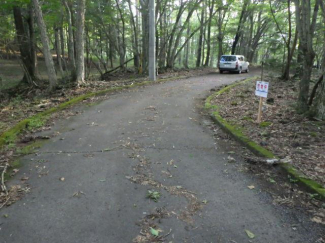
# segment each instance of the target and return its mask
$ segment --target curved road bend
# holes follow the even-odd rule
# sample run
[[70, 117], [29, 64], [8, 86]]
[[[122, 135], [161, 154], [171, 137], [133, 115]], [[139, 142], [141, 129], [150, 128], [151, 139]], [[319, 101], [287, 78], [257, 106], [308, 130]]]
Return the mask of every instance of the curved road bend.
[[[227, 163], [225, 150], [214, 139], [209, 129], [199, 124], [202, 118], [195, 109], [197, 102], [207, 96], [209, 90], [219, 85], [230, 83], [258, 73], [235, 75], [214, 73], [209, 75], [155, 85], [113, 95], [98, 105], [90, 107], [77, 107], [84, 112], [76, 117], [57, 121], [51, 133], [61, 132], [39, 150], [39, 154], [23, 157], [24, 166], [14, 180], [19, 180], [23, 175], [29, 177], [30, 193], [12, 206], [1, 211], [1, 216], [7, 214], [8, 218], [0, 217], [0, 242], [5, 243], [128, 243], [134, 240], [146, 242], [144, 230], [151, 226], [150, 221], [162, 230], [163, 242], [232, 243], [258, 242], [263, 243], [302, 243], [315, 242], [317, 236], [313, 231], [312, 225], [305, 216], [298, 212], [272, 205], [271, 198], [253, 177], [236, 169], [237, 167]], [[157, 202], [146, 198], [147, 192], [150, 188], [161, 193]], [[249, 239], [245, 229], [255, 234], [255, 239]], [[256, 186], [255, 191], [246, 188], [252, 184]]]

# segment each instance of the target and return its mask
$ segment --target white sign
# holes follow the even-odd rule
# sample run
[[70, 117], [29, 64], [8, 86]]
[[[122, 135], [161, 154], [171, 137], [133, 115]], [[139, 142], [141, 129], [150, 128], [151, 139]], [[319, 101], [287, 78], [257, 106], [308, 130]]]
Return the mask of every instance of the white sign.
[[255, 94], [260, 97], [267, 98], [268, 94], [269, 86], [269, 82], [259, 81], [257, 81]]

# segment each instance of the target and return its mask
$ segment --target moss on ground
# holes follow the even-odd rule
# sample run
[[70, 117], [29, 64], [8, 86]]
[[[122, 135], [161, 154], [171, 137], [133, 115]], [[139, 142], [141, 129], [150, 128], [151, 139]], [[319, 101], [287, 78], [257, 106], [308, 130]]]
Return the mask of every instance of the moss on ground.
[[36, 141], [30, 144], [23, 147], [17, 149], [17, 153], [20, 155], [25, 155], [33, 153], [38, 149], [42, 147], [46, 142], [45, 140], [39, 140], [41, 141]]
[[[238, 126], [231, 124], [222, 117], [219, 112], [219, 106], [211, 104], [212, 100], [216, 99], [220, 95], [226, 92], [229, 92], [230, 89], [236, 86], [256, 79], [255, 77], [234, 84], [227, 87], [213, 94], [207, 98], [205, 104], [205, 108], [210, 111], [212, 116], [213, 120], [221, 126], [225, 131], [229, 133], [237, 140], [249, 148], [253, 153], [257, 154], [266, 158], [277, 158], [272, 152], [257, 144], [253, 141], [248, 138], [244, 133], [244, 129]], [[299, 172], [293, 166], [289, 164], [280, 164], [281, 167], [291, 176], [297, 179], [300, 183], [319, 195], [318, 198], [321, 199], [325, 199], [325, 188], [318, 183], [304, 176]], [[271, 125], [271, 122], [266, 122], [260, 127], [266, 127]]]
[[5, 181], [6, 181], [10, 180], [11, 176], [13, 173], [15, 169], [20, 169], [18, 168], [22, 167], [22, 165], [20, 159], [18, 159], [10, 163], [10, 166], [7, 171], [5, 175], [4, 176]]
[[253, 118], [249, 117], [250, 116], [246, 116], [241, 119], [242, 120], [249, 121], [253, 121]]
[[181, 77], [176, 77], [160, 80], [156, 82], [146, 81], [140, 83], [136, 83], [129, 85], [119, 87], [115, 87], [107, 89], [89, 93], [73, 98], [70, 100], [55, 107], [49, 109], [31, 117], [23, 120], [11, 128], [0, 135], [0, 150], [4, 149], [4, 147], [9, 145], [12, 146], [16, 143], [17, 138], [19, 134], [26, 130], [32, 130], [41, 127], [46, 124], [46, 123], [50, 117], [50, 115], [56, 112], [61, 111], [76, 104], [88, 99], [92, 97], [99, 96], [106, 94], [111, 93], [122, 90], [127, 89], [144, 86], [152, 84], [165, 82], [180, 79], [187, 78], [184, 76], [179, 76]]
[[265, 121], [263, 122], [262, 122], [258, 125], [262, 128], [264, 128], [269, 126], [272, 125], [272, 122], [269, 122]]

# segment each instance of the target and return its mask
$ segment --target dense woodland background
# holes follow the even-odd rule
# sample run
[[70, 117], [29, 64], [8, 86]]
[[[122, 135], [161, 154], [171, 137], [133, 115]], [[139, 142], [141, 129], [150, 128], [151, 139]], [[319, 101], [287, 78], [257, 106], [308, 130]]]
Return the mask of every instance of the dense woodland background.
[[[259, 65], [263, 62], [271, 69], [281, 71], [281, 79], [285, 82], [296, 80], [299, 84], [296, 107], [298, 112], [307, 114], [317, 119], [325, 120], [325, 80], [323, 75], [325, 68], [325, 5], [324, 0], [173, 0], [156, 0], [156, 41], [158, 74], [177, 68], [192, 68], [205, 66], [216, 67], [222, 54], [238, 54], [245, 55], [250, 63]], [[146, 74], [148, 65], [148, 3], [152, 0], [48, 0], [1, 0], [0, 8], [0, 92], [17, 92], [20, 87], [38, 88], [43, 87], [50, 91], [63, 84], [82, 85], [91, 80], [105, 79], [112, 71], [133, 72], [138, 75]], [[318, 76], [314, 82], [313, 75]]]

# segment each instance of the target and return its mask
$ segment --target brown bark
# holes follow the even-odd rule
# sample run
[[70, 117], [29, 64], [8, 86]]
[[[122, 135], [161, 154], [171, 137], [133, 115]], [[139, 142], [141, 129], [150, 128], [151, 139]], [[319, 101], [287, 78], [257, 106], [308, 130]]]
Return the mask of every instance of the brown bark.
[[79, 0], [78, 3], [77, 11], [76, 40], [76, 72], [77, 70], [76, 77], [76, 81], [79, 85], [85, 82], [85, 62], [84, 51], [85, 43], [84, 39], [85, 27], [85, 15], [86, 7], [85, 9], [86, 0]]
[[[209, 20], [208, 25], [207, 42], [207, 51], [206, 58], [204, 66], [209, 66], [210, 61], [211, 49], [211, 32], [212, 22], [212, 18], [210, 17]], [[214, 1], [209, 1], [209, 16], [213, 16], [214, 6]]]
[[22, 15], [21, 10], [21, 8], [17, 6], [16, 5], [13, 9], [17, 39], [18, 42], [21, 55], [21, 59], [24, 67], [24, 75], [23, 82], [32, 85], [33, 83], [32, 81], [36, 79], [35, 73], [35, 69], [33, 65], [33, 60], [31, 54], [30, 46], [30, 42], [27, 33], [25, 29]]
[[246, 22], [247, 14], [247, 8], [250, 2], [250, 0], [244, 0], [243, 6], [242, 9], [240, 16], [238, 25], [235, 37], [233, 43], [231, 51], [231, 54], [234, 55], [236, 51], [236, 48], [242, 34], [242, 28], [245, 22]]
[[72, 15], [71, 10], [67, 2], [67, 0], [62, 0], [64, 5], [66, 9], [67, 14], [68, 30], [68, 53], [69, 67], [71, 71], [71, 75], [73, 80], [77, 79], [76, 78], [76, 72], [75, 53], [75, 49], [73, 27], [73, 23], [72, 19], [73, 19]]
[[308, 103], [310, 82], [311, 75], [312, 71], [313, 61], [315, 57], [315, 53], [313, 47], [313, 38], [315, 31], [316, 22], [317, 18], [317, 14], [319, 9], [319, 4], [322, 0], [316, 0], [313, 14], [311, 12], [311, 0], [294, 0], [296, 9], [296, 20], [299, 37], [303, 58], [303, 70], [301, 74], [301, 78], [299, 90], [298, 102], [297, 106], [298, 112], [303, 113], [307, 112], [309, 109]]
[[198, 42], [197, 56], [196, 63], [196, 67], [200, 67], [201, 63], [202, 53], [202, 49], [204, 48], [203, 43], [203, 37], [204, 25], [203, 25], [205, 13], [205, 8], [203, 5], [201, 12], [200, 26], [200, 30]]
[[49, 41], [45, 24], [43, 17], [42, 11], [38, 0], [33, 0], [32, 2], [34, 7], [39, 29], [40, 29], [41, 39], [43, 46], [43, 53], [45, 60], [46, 67], [50, 85], [49, 84], [49, 89], [52, 90], [57, 86], [57, 82], [58, 82], [55, 69], [50, 47]]
[[[323, 76], [322, 81], [320, 84], [319, 91], [316, 97], [316, 99], [314, 109], [315, 113], [315, 117], [321, 120], [325, 120], [325, 43], [323, 43], [323, 57], [322, 66]], [[323, 36], [325, 39], [325, 5], [323, 1], [320, 1], [320, 6], [322, 11], [323, 21]]]

